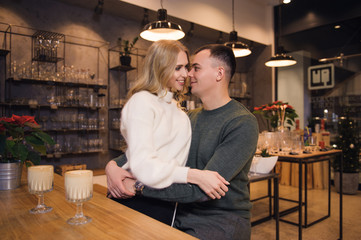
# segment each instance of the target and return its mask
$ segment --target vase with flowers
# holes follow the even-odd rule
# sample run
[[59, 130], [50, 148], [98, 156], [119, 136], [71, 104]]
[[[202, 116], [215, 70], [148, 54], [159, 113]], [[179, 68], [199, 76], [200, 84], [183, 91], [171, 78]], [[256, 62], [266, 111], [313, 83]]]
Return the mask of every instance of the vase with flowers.
[[[40, 129], [40, 125], [38, 125], [33, 116], [22, 116], [12, 115], [12, 117], [0, 117], [0, 171], [5, 171], [4, 175], [8, 175], [12, 172], [16, 172], [17, 176], [21, 175], [21, 169], [23, 164], [30, 165], [39, 164], [41, 159], [41, 155], [46, 153], [46, 144], [50, 145], [54, 145], [54, 140], [47, 134]], [[0, 190], [3, 190], [15, 188], [20, 185], [20, 178], [13, 183], [5, 180], [11, 180], [11, 177], [0, 179]], [[14, 166], [18, 166], [20, 169], [16, 170]]]
[[284, 124], [286, 123], [292, 126], [298, 116], [294, 108], [286, 102], [278, 101], [273, 102], [268, 104], [265, 104], [259, 107], [255, 107], [253, 113], [262, 115], [266, 120], [267, 122], [267, 127], [271, 126], [273, 130], [277, 129], [282, 131], [284, 128]]

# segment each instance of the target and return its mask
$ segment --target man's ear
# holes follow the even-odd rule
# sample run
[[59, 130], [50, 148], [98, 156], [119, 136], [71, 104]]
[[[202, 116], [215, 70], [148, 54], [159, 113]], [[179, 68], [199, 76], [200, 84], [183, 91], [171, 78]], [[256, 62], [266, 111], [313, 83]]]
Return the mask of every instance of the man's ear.
[[225, 72], [224, 67], [220, 66], [222, 67], [218, 67], [216, 81], [218, 82], [222, 80], [222, 78], [223, 80], [225, 76]]

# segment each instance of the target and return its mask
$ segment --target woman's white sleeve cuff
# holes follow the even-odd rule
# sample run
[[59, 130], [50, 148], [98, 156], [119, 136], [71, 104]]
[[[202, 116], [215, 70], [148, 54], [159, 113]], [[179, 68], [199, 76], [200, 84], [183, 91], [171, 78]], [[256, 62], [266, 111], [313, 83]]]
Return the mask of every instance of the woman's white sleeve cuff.
[[177, 183], [187, 183], [187, 178], [188, 172], [190, 168], [188, 167], [177, 167], [174, 173], [174, 181], [172, 182]]

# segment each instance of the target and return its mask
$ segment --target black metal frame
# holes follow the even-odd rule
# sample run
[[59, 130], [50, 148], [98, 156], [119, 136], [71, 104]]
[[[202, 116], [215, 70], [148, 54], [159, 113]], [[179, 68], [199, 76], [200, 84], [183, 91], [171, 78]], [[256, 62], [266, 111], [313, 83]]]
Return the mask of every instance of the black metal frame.
[[[280, 217], [281, 217], [298, 210], [299, 214], [299, 218], [297, 223], [287, 220], [280, 218], [280, 221], [295, 225], [297, 225], [299, 230], [299, 239], [302, 239], [302, 227], [306, 228], [315, 224], [322, 221], [330, 216], [331, 200], [330, 202], [331, 194], [331, 185], [330, 174], [331, 170], [330, 161], [330, 157], [333, 155], [341, 155], [340, 162], [341, 160], [340, 186], [340, 223], [339, 227], [340, 235], [339, 239], [342, 239], [342, 182], [342, 172], [343, 168], [342, 159], [342, 151], [331, 150], [333, 151], [319, 153], [318, 155], [310, 154], [308, 157], [307, 155], [301, 156], [282, 156], [281, 154], [277, 160], [281, 162], [298, 163], [299, 169], [299, 194], [298, 201], [293, 200], [289, 199], [281, 198], [279, 199], [298, 203], [298, 206], [284, 210], [285, 211], [280, 212]], [[308, 204], [307, 197], [307, 175], [308, 173], [307, 168], [307, 164], [318, 162], [322, 162], [323, 161], [328, 161], [328, 214], [310, 223], [307, 223], [307, 208]], [[305, 202], [302, 201], [303, 171], [303, 165], [305, 165]], [[305, 206], [305, 213], [304, 220], [305, 224], [302, 224], [302, 206]]]
[[[105, 47], [109, 48], [109, 43], [102, 41], [89, 39], [52, 32], [24, 26], [12, 25], [0, 22], [0, 25], [8, 25], [9, 27], [4, 30], [0, 30], [0, 32], [4, 33], [6, 38], [6, 34], [9, 34], [9, 48], [6, 53], [7, 57], [5, 64], [4, 90], [1, 89], [0, 98], [1, 116], [10, 115], [15, 107], [24, 107], [30, 105], [19, 104], [15, 104], [7, 102], [12, 95], [11, 85], [15, 83], [38, 84], [55, 86], [57, 92], [59, 87], [68, 87], [93, 89], [94, 92], [98, 92], [101, 89], [107, 89], [107, 84], [89, 84], [70, 82], [57, 82], [46, 80], [37, 80], [24, 78], [18, 79], [11, 78], [7, 73], [7, 65], [11, 63], [12, 57], [12, 35], [15, 35], [27, 38], [31, 38], [31, 62], [37, 62], [38, 68], [39, 70], [39, 63], [43, 62], [55, 64], [55, 72], [58, 68], [58, 62], [62, 62], [62, 65], [65, 66], [66, 55], [65, 46], [66, 44], [92, 48], [97, 50], [96, 75], [99, 76], [100, 70], [100, 60], [99, 62], [101, 48]], [[34, 44], [34, 40], [38, 35], [43, 35], [49, 37], [54, 37], [59, 40], [62, 45], [62, 56], [58, 58], [58, 51], [54, 57], [42, 59], [35, 53]], [[76, 106], [64, 106], [61, 108], [69, 108], [67, 107], [82, 109], [87, 109], [86, 114], [92, 111], [97, 111], [99, 117], [99, 109], [95, 108]], [[37, 119], [40, 108], [46, 108], [51, 106], [37, 105], [36, 108], [29, 108], [31, 115], [36, 115]], [[55, 140], [57, 139], [59, 131], [53, 131], [55, 133]], [[78, 154], [80, 153], [65, 153], [64, 155], [71, 155]], [[89, 151], [89, 153], [99, 153], [99, 151]], [[85, 134], [88, 140], [89, 140], [89, 134]], [[73, 39], [73, 41], [68, 41], [69, 37]], [[76, 131], [81, 134], [85, 131]], [[0, 82], [3, 82], [2, 77], [0, 77]], [[88, 44], [81, 42], [92, 42]], [[98, 135], [99, 137], [99, 130], [96, 130]], [[3, 95], [5, 101], [2, 102]], [[5, 38], [5, 44], [7, 42]], [[14, 28], [17, 29], [15, 32]]]
[[[279, 184], [279, 174], [275, 173], [270, 173], [266, 174], [249, 175], [249, 182], [248, 187], [250, 192], [250, 183], [262, 181], [267, 180], [268, 182], [267, 195], [265, 196], [250, 200], [253, 202], [266, 198], [269, 198], [269, 215], [267, 216], [251, 222], [251, 226], [255, 226], [264, 222], [272, 219], [272, 216], [275, 220], [276, 224], [276, 240], [280, 239], [279, 238]], [[272, 196], [271, 185], [272, 185], [271, 181], [273, 178], [274, 196]], [[273, 200], [273, 214], [272, 211], [272, 198]]]

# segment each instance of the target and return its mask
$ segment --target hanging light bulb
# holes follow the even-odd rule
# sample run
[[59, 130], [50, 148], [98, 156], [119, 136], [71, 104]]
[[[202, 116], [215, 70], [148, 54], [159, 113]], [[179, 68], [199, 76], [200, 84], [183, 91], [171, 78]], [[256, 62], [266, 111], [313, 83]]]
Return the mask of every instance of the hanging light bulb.
[[233, 30], [234, 31], [230, 32], [229, 42], [226, 42], [225, 45], [232, 48], [233, 51], [236, 58], [238, 57], [242, 57], [247, 56], [251, 54], [251, 51], [246, 43], [238, 42], [237, 32], [235, 31], [234, 22], [234, 0], [232, 0], [232, 18]]
[[175, 23], [168, 21], [167, 20], [167, 10], [163, 8], [163, 5], [161, 0], [161, 5], [162, 9], [158, 9], [158, 20], [150, 23], [144, 26], [143, 30], [140, 34], [141, 37], [146, 40], [151, 41], [157, 41], [162, 39], [167, 40], [178, 40], [184, 37], [186, 35], [183, 31], [181, 26]]

